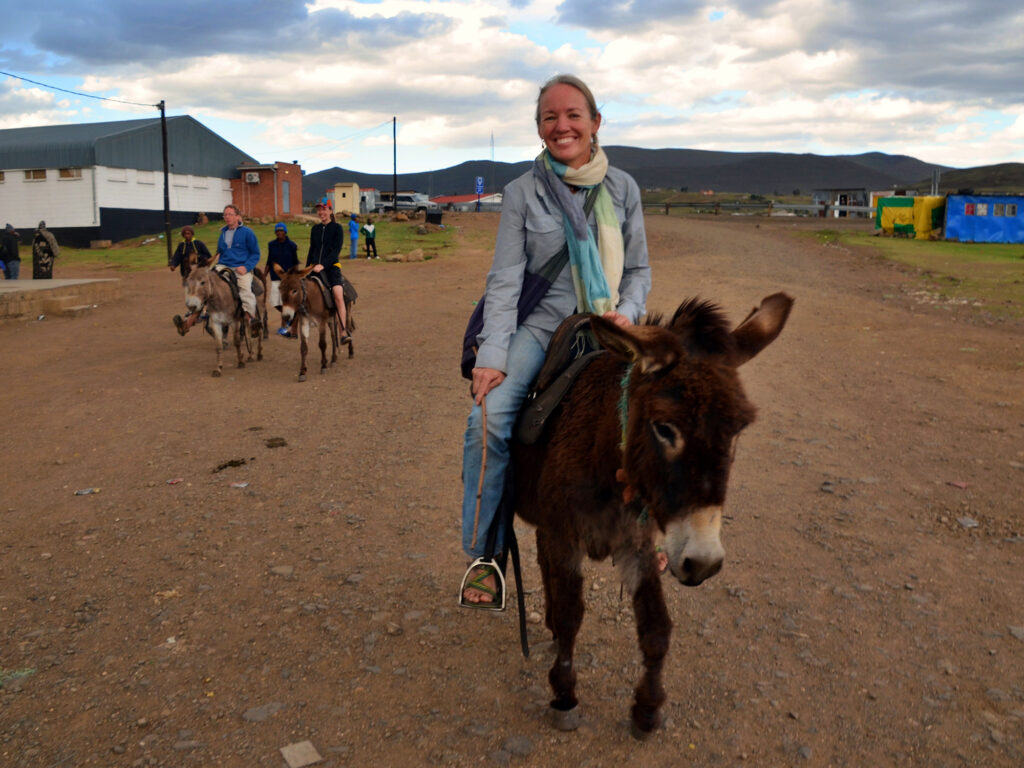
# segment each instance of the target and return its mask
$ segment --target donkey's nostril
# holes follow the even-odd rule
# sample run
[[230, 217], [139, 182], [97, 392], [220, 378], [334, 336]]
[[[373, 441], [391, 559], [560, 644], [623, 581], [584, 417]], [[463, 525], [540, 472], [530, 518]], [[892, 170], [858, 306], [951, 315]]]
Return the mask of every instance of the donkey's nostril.
[[687, 586], [698, 586], [706, 580], [714, 576], [721, 570], [722, 564], [722, 559], [717, 559], [709, 561], [705, 561], [688, 557], [683, 560], [679, 575], [680, 582]]

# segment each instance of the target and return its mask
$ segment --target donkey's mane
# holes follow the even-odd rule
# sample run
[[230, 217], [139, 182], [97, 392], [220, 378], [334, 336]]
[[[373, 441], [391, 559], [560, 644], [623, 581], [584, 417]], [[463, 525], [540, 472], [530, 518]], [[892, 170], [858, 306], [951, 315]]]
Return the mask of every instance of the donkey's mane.
[[[714, 302], [693, 297], [682, 302], [666, 327], [680, 337], [688, 353], [699, 356], [724, 354], [734, 350], [735, 342], [731, 334], [728, 322], [721, 308]], [[658, 325], [664, 325], [661, 316], [656, 316]]]

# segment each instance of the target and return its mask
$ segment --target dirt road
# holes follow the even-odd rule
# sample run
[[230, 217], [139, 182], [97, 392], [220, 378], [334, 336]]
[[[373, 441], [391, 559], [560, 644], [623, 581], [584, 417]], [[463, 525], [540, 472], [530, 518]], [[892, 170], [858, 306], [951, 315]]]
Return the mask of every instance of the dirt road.
[[[634, 742], [625, 723], [639, 665], [631, 612], [609, 563], [587, 564], [588, 610], [577, 648], [584, 724], [575, 734], [556, 733], [546, 724], [548, 648], [542, 626], [531, 623], [532, 659], [519, 656], [515, 614], [460, 612], [454, 596], [464, 563], [458, 544], [460, 445], [468, 399], [456, 365], [463, 324], [483, 286], [496, 215], [453, 216], [461, 245], [442, 258], [417, 264], [354, 263], [348, 274], [359, 290], [355, 358], [298, 384], [298, 343], [273, 336], [264, 361], [213, 379], [213, 341], [198, 332], [179, 339], [169, 320], [181, 307], [180, 284], [164, 269], [123, 275], [125, 300], [82, 317], [0, 325], [4, 443], [0, 458], [0, 766], [283, 766], [281, 747], [310, 740], [328, 766], [404, 765], [757, 766], [1018, 766], [1024, 763], [1024, 327], [978, 323], [956, 310], [916, 302], [913, 279], [867, 253], [823, 246], [807, 234], [817, 223], [739, 218], [648, 219], [655, 287], [648, 308], [669, 311], [691, 294], [717, 300], [736, 322], [765, 295], [783, 289], [798, 300], [783, 336], [743, 370], [745, 386], [761, 415], [741, 440], [730, 489], [723, 573], [696, 590], [666, 585], [675, 631], [666, 667], [667, 723], [648, 743]], [[531, 533], [523, 528], [529, 611], [542, 611]], [[81, 269], [63, 276], [110, 276], [110, 271]]]

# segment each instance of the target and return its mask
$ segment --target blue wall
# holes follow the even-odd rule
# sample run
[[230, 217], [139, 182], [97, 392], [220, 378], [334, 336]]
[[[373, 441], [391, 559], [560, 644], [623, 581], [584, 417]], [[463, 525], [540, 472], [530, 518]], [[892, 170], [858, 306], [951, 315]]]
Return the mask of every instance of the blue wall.
[[[964, 242], [1015, 243], [1024, 243], [1024, 196], [1016, 195], [948, 195], [946, 204], [945, 239]], [[1015, 215], [1011, 216], [1005, 215], [1008, 207], [1015, 207]], [[984, 214], [978, 215], [979, 206], [984, 206]], [[972, 206], [973, 213], [969, 215], [966, 210]], [[1002, 211], [1003, 215], [995, 215], [997, 211]]]

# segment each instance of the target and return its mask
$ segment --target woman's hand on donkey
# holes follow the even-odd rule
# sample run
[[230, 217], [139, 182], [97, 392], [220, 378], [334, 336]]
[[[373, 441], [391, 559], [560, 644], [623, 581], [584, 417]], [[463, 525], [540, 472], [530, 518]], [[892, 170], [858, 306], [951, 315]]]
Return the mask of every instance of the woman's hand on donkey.
[[608, 311], [603, 313], [602, 317], [603, 317], [609, 320], [619, 327], [626, 328], [632, 325], [631, 321], [623, 315], [615, 311]]

